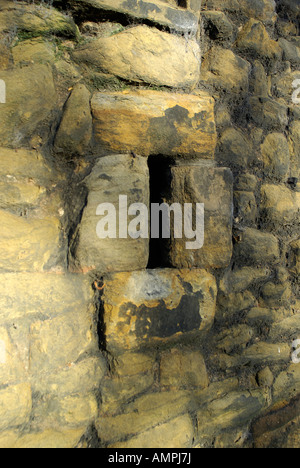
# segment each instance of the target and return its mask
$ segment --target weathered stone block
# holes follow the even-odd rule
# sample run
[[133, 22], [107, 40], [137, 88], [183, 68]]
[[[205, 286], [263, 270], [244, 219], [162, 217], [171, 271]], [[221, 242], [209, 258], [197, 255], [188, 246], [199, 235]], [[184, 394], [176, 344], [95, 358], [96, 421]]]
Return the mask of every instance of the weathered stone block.
[[199, 44], [193, 39], [186, 41], [183, 37], [174, 35], [144, 26], [136, 26], [111, 36], [98, 39], [76, 50], [73, 55], [76, 61], [82, 62], [99, 68], [106, 72], [127, 80], [142, 83], [148, 83], [158, 86], [165, 86], [179, 88], [188, 88], [195, 87], [198, 83], [200, 75], [200, 51]]
[[22, 381], [26, 380], [25, 368], [21, 360], [17, 349], [14, 345], [8, 334], [8, 331], [4, 328], [0, 328], [0, 378], [3, 385], [11, 385], [16, 383]]
[[225, 273], [224, 277], [220, 280], [220, 290], [226, 294], [231, 293], [238, 293], [247, 289], [251, 286], [267, 279], [270, 274], [270, 270], [266, 267], [260, 267], [262, 268], [256, 267], [247, 267], [231, 269]]
[[53, 183], [57, 175], [49, 166], [40, 152], [21, 148], [15, 150], [1, 147], [0, 150], [0, 176], [8, 178], [11, 177], [34, 179], [45, 185], [52, 182]]
[[256, 0], [254, 3], [253, 0], [207, 0], [206, 5], [209, 9], [223, 10], [235, 14], [239, 13], [248, 18], [255, 18], [261, 21], [272, 24], [276, 21], [277, 17], [276, 12], [276, 5], [274, 0]]
[[98, 406], [95, 395], [92, 393], [87, 393], [83, 394], [68, 395], [64, 397], [57, 397], [53, 395], [45, 396], [38, 401], [33, 410], [33, 422], [32, 427], [36, 430], [42, 430], [45, 428], [52, 428], [59, 425], [60, 429], [67, 428], [76, 428], [85, 426], [88, 427], [97, 416], [98, 410]]
[[205, 389], [209, 384], [209, 382], [205, 362], [202, 355], [198, 352], [194, 352], [189, 350], [179, 350], [175, 349], [162, 353], [160, 363], [160, 385], [181, 388], [190, 388], [194, 387]]
[[[210, 168], [198, 166], [179, 166], [170, 168], [171, 178], [169, 193], [165, 196], [167, 204], [179, 203], [183, 204], [188, 203], [204, 203], [204, 246], [197, 249], [197, 246], [187, 249], [187, 239], [184, 234], [181, 238], [175, 238], [175, 229], [171, 229], [171, 239], [161, 242], [164, 247], [166, 261], [171, 265], [177, 268], [224, 268], [230, 263], [232, 252], [232, 246], [233, 178], [230, 170], [221, 168]], [[200, 228], [199, 222], [196, 231]]]
[[293, 274], [300, 275], [300, 239], [299, 239], [294, 241], [290, 244], [291, 250], [290, 270]]
[[202, 270], [186, 270], [180, 271], [164, 269], [165, 270], [151, 270], [139, 272], [116, 274], [105, 280], [106, 285], [103, 297], [103, 319], [105, 330], [106, 349], [113, 353], [119, 354], [125, 350], [131, 350], [149, 345], [164, 343], [170, 339], [192, 332], [207, 331], [212, 325], [215, 313], [216, 289], [216, 282], [212, 275]]
[[287, 140], [283, 134], [277, 133], [272, 133], [265, 138], [264, 142], [261, 146], [262, 159], [264, 164], [265, 170], [269, 175], [281, 180], [285, 180], [288, 176], [289, 172], [290, 160], [289, 148]]
[[98, 143], [113, 151], [129, 152], [133, 151], [143, 156], [162, 154], [168, 156], [176, 155], [188, 159], [202, 158], [207, 159], [213, 159], [216, 145], [216, 132], [214, 118], [214, 102], [212, 98], [202, 92], [197, 95], [187, 95], [145, 90], [131, 92], [108, 92], [95, 94], [92, 100], [92, 109], [94, 117], [95, 138]]
[[291, 190], [285, 186], [280, 186], [269, 184], [264, 184], [261, 189], [261, 194], [262, 198], [261, 209], [267, 221], [272, 223], [276, 226], [295, 222], [295, 226], [299, 225], [300, 199], [300, 192], [296, 192]]
[[71, 37], [78, 37], [79, 33], [78, 29], [74, 21], [69, 16], [65, 15], [53, 8], [49, 8], [40, 4], [34, 4], [30, 5], [13, 3], [3, 1], [0, 7], [0, 32], [8, 31], [16, 28], [21, 32], [28, 32], [34, 37], [50, 34], [56, 34]]
[[[293, 177], [299, 178], [300, 176], [300, 121], [297, 120], [293, 122], [292, 123], [289, 128], [289, 143], [291, 155], [291, 173]], [[299, 73], [299, 77], [300, 79], [300, 75]], [[298, 107], [300, 106], [296, 106], [294, 107]]]
[[56, 135], [55, 146], [58, 152], [62, 152], [68, 156], [79, 155], [83, 155], [87, 152], [92, 136], [92, 119], [90, 105], [90, 94], [86, 87], [82, 84], [78, 84], [74, 88], [70, 97], [67, 102], [60, 126]]
[[253, 192], [239, 191], [234, 191], [234, 202], [236, 210], [237, 216], [237, 221], [245, 223], [252, 225], [255, 223], [257, 217], [258, 211], [257, 203], [256, 198]]
[[9, 70], [1, 73], [1, 79], [5, 81], [6, 85], [6, 104], [1, 104], [0, 125], [0, 136], [2, 145], [19, 147], [21, 142], [32, 136], [37, 129], [38, 126], [51, 117], [51, 113], [55, 108], [57, 100], [51, 68], [46, 65], [34, 65], [14, 70]]
[[93, 332], [93, 317], [92, 313], [75, 311], [71, 314], [44, 321], [39, 321], [32, 324], [30, 331], [30, 373], [41, 376], [44, 372], [48, 373], [58, 368], [62, 369], [72, 365], [80, 357], [86, 352], [90, 350], [95, 350], [96, 346], [96, 341]]
[[13, 208], [11, 207], [22, 209], [22, 207], [37, 207], [46, 197], [46, 188], [32, 182], [20, 181], [13, 177], [9, 177], [6, 181], [2, 182], [0, 180], [0, 191], [1, 195], [0, 206], [2, 208]]
[[280, 100], [274, 100], [268, 97], [250, 97], [250, 111], [251, 117], [254, 122], [258, 127], [266, 129], [270, 131], [284, 131], [288, 125], [288, 108], [286, 104]]
[[267, 233], [262, 232], [258, 230], [250, 228], [246, 228], [241, 235], [240, 241], [237, 245], [237, 250], [238, 254], [243, 261], [248, 264], [254, 263], [255, 265], [275, 264], [279, 262], [280, 256], [279, 241], [274, 235]]
[[246, 93], [249, 86], [249, 81], [250, 65], [247, 61], [236, 55], [230, 50], [215, 46], [206, 53], [204, 57], [201, 69], [201, 80], [215, 87], [219, 90], [225, 90], [231, 100], [234, 94], [240, 97], [241, 92]]
[[233, 392], [228, 394], [222, 398], [217, 398], [200, 409], [197, 414], [198, 422], [198, 431], [200, 438], [203, 433], [208, 433], [215, 434], [219, 432], [223, 429], [227, 429], [231, 427], [235, 427], [244, 423], [257, 416], [263, 408], [267, 406], [266, 395], [263, 390], [256, 390], [252, 392]]
[[[122, 0], [74, 0], [71, 2], [76, 4], [79, 8], [81, 3], [84, 6], [90, 6], [97, 9], [117, 12], [125, 14], [135, 18], [152, 21], [161, 25], [169, 27], [173, 30], [180, 32], [187, 32], [196, 33], [198, 26], [198, 16], [191, 12], [177, 7], [173, 4], [159, 0], [149, 1], [142, 0], [130, 2]], [[200, 6], [196, 0], [192, 0], [190, 3], [190, 8], [199, 14]]]
[[17, 432], [12, 431], [8, 431], [0, 435], [0, 447], [3, 448], [30, 449], [34, 448], [41, 449], [55, 449], [59, 448], [64, 449], [75, 448], [86, 431], [86, 425], [78, 429], [68, 429], [64, 431], [49, 429], [39, 432], [34, 432], [20, 436]]
[[24, 424], [28, 422], [32, 408], [32, 398], [30, 385], [26, 383], [14, 386], [10, 386], [0, 391], [0, 430], [6, 429]]
[[291, 349], [289, 344], [283, 343], [272, 343], [260, 342], [247, 348], [238, 359], [240, 363], [245, 362], [249, 362], [256, 363], [260, 362], [269, 363], [277, 363], [282, 361], [289, 362], [291, 354]]
[[107, 376], [104, 380], [101, 387], [101, 396], [102, 398], [101, 413], [107, 415], [118, 413], [134, 397], [151, 388], [154, 383], [154, 376], [156, 365], [156, 352], [147, 354], [126, 352], [119, 356], [115, 362], [114, 370], [111, 376]]
[[55, 317], [70, 313], [74, 313], [77, 310], [85, 310], [93, 300], [93, 290], [88, 281], [78, 275], [67, 275], [51, 273], [1, 273], [0, 278], [0, 317], [1, 323], [12, 322], [35, 315], [45, 319], [50, 316]]
[[125, 413], [112, 417], [101, 414], [96, 422], [96, 426], [99, 436], [103, 442], [108, 443], [134, 436], [149, 429], [179, 416], [187, 411], [191, 396], [190, 391], [174, 391], [170, 392], [150, 393], [142, 396], [125, 406]]
[[61, 247], [61, 224], [59, 219], [54, 217], [45, 217], [42, 219], [21, 217], [4, 210], [0, 210], [1, 230], [0, 239], [1, 243], [0, 252], [0, 269], [8, 271], [42, 271], [47, 268], [47, 263], [60, 257]]
[[169, 422], [156, 427], [145, 432], [135, 437], [124, 443], [120, 443], [110, 446], [110, 448], [152, 448], [187, 448], [191, 446], [194, 434], [194, 428], [190, 415], [183, 415]]
[[17, 45], [12, 49], [13, 59], [15, 64], [29, 64], [35, 63], [44, 64], [48, 63], [52, 64], [56, 61], [54, 45], [49, 42], [44, 41], [43, 38], [38, 38], [36, 39], [32, 39], [25, 41], [23, 41]]
[[236, 46], [240, 51], [244, 52], [248, 52], [257, 56], [257, 58], [261, 57], [265, 60], [271, 61], [280, 60], [282, 54], [282, 50], [279, 44], [275, 41], [270, 38], [265, 27], [261, 22], [254, 19], [251, 19], [242, 29], [239, 33], [236, 42]]
[[207, 11], [203, 10], [201, 14], [204, 21], [205, 29], [209, 36], [213, 36], [214, 40], [224, 41], [229, 40], [232, 38], [234, 30], [234, 26], [227, 16], [223, 12], [219, 11]]
[[218, 158], [224, 166], [235, 166], [245, 168], [253, 159], [253, 147], [252, 143], [241, 131], [236, 129], [232, 127], [229, 127], [223, 132], [219, 141], [219, 151]]
[[41, 394], [51, 394], [61, 397], [72, 394], [79, 393], [87, 393], [98, 389], [101, 382], [106, 371], [106, 364], [103, 357], [99, 356], [100, 357], [91, 357], [77, 363], [68, 364], [65, 368], [59, 369], [52, 373], [51, 371], [44, 373], [42, 380], [39, 375], [32, 380], [32, 387], [34, 392], [38, 392]]
[[[136, 239], [131, 238], [128, 233], [128, 227], [122, 222], [117, 221], [116, 238], [99, 238], [97, 232], [97, 226], [102, 218], [97, 214], [97, 208], [100, 204], [107, 203], [113, 204], [116, 211], [116, 217], [118, 221], [121, 210], [119, 203], [119, 195], [127, 195], [127, 207], [135, 203], [142, 203], [149, 209], [149, 172], [146, 159], [129, 155], [111, 155], [98, 160], [91, 174], [85, 181], [89, 191], [87, 203], [83, 213], [81, 222], [72, 249], [75, 253], [75, 263], [74, 268], [85, 272], [92, 270], [97, 270], [102, 273], [114, 271], [126, 271], [143, 269], [147, 266], [149, 254], [149, 239], [140, 238]], [[125, 216], [127, 220], [127, 208], [125, 208]], [[119, 229], [126, 230], [121, 234]]]

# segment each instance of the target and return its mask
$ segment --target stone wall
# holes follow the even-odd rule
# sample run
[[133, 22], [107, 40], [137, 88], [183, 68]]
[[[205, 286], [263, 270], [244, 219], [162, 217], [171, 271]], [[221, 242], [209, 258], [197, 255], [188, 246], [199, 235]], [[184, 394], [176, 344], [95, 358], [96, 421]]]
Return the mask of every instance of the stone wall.
[[[297, 92], [300, 76], [299, 4], [297, 0], [164, 0], [129, 2], [118, 0], [77, 0], [46, 2], [0, 1], [0, 220], [0, 303], [0, 447], [160, 448], [299, 447], [300, 366], [296, 340], [300, 338], [299, 274], [300, 270], [300, 163], [300, 105]], [[121, 235], [119, 239], [100, 239], [97, 235], [97, 206], [104, 202], [118, 204], [120, 195], [126, 195], [128, 204], [135, 203], [205, 203], [205, 240], [201, 250], [186, 249], [186, 239], [133, 239]]]

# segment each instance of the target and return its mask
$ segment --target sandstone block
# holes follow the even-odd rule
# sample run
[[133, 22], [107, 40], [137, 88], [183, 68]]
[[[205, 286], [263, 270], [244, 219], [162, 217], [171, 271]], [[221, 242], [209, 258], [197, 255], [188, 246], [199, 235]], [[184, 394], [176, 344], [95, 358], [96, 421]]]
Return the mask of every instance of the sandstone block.
[[186, 412], [191, 398], [190, 391], [173, 391], [169, 392], [150, 393], [142, 396], [130, 403], [127, 403], [125, 413], [113, 417], [101, 415], [96, 422], [96, 427], [100, 438], [106, 443], [111, 443], [125, 438], [132, 437], [151, 428], [173, 419]]
[[133, 151], [143, 156], [162, 154], [168, 156], [176, 155], [188, 159], [202, 158], [207, 159], [213, 159], [216, 145], [216, 132], [214, 118], [214, 102], [212, 98], [202, 92], [197, 95], [187, 95], [153, 91], [140, 90], [135, 92], [118, 92], [114, 93], [108, 92], [95, 94], [92, 100], [92, 108], [94, 119], [95, 138], [97, 142], [112, 151], [128, 152]]
[[290, 304], [292, 293], [290, 285], [288, 282], [284, 283], [280, 283], [278, 284], [273, 282], [269, 282], [264, 285], [261, 291], [261, 298], [260, 303], [263, 307], [267, 307], [274, 308], [282, 306], [287, 306]]
[[258, 127], [266, 129], [270, 131], [284, 131], [288, 125], [288, 109], [285, 103], [280, 100], [276, 101], [268, 97], [250, 97], [250, 111], [251, 117], [254, 122]]
[[30, 385], [26, 383], [24, 383], [17, 385], [8, 387], [0, 391], [0, 430], [6, 430], [11, 427], [19, 426], [28, 422], [32, 408], [32, 398]]
[[251, 0], [207, 0], [206, 4], [208, 9], [214, 9], [226, 11], [236, 14], [238, 13], [242, 14], [246, 18], [254, 18], [264, 22], [268, 24], [274, 24], [277, 18], [276, 11], [276, 5], [274, 0], [258, 0], [254, 2]]
[[38, 315], [42, 318], [55, 317], [70, 313], [73, 313], [77, 310], [85, 310], [93, 300], [93, 291], [91, 285], [81, 277], [76, 275], [66, 275], [51, 273], [1, 273], [0, 278], [0, 317], [1, 323], [12, 322], [36, 315]]
[[[129, 236], [127, 226], [117, 222], [115, 238], [105, 238], [104, 234], [99, 238], [97, 232], [97, 226], [102, 218], [97, 213], [97, 209], [100, 204], [107, 203], [112, 203], [116, 211], [116, 216], [119, 220], [120, 209], [119, 200], [120, 195], [127, 196], [128, 207], [134, 203], [143, 203], [148, 209], [149, 205], [149, 172], [146, 160], [140, 157], [135, 158], [131, 155], [111, 155], [98, 160], [91, 174], [85, 181], [89, 191], [87, 203], [84, 209], [81, 222], [72, 249], [75, 253], [74, 268], [84, 271], [97, 270], [102, 273], [114, 271], [126, 271], [143, 269], [147, 266], [149, 253], [149, 239], [141, 238], [135, 239]], [[120, 229], [125, 230], [124, 234], [120, 234]], [[127, 218], [127, 207], [125, 213]]]
[[248, 264], [254, 263], [256, 265], [274, 264], [279, 262], [280, 257], [279, 242], [277, 238], [271, 234], [262, 232], [255, 229], [250, 228], [246, 228], [241, 235], [241, 240], [237, 246], [238, 255]]
[[136, 26], [111, 36], [98, 39], [76, 50], [73, 55], [76, 61], [83, 62], [91, 66], [97, 67], [106, 72], [127, 80], [142, 83], [148, 83], [158, 86], [165, 86], [177, 88], [188, 88], [195, 87], [198, 83], [200, 75], [200, 49], [198, 43], [193, 39], [186, 41], [184, 38], [144, 26]]
[[219, 433], [221, 429], [228, 429], [247, 422], [257, 416], [264, 407], [266, 407], [266, 396], [262, 390], [256, 390], [252, 392], [232, 392], [222, 398], [218, 398], [200, 409], [197, 414], [198, 422], [198, 431], [200, 436], [204, 433], [210, 433], [212, 434]]
[[27, 207], [31, 208], [36, 207], [41, 204], [43, 199], [45, 200], [46, 188], [39, 185], [31, 181], [27, 182], [18, 180], [14, 177], [8, 178], [3, 182], [0, 181], [0, 194], [1, 192], [0, 208], [13, 208], [22, 210], [22, 208]]
[[264, 184], [261, 189], [261, 198], [262, 196], [261, 208], [266, 220], [272, 223], [276, 226], [295, 222], [297, 226], [299, 222], [300, 200], [300, 192], [295, 192], [284, 186], [280, 186], [269, 184]]
[[34, 65], [15, 70], [8, 70], [1, 73], [1, 79], [5, 81], [6, 85], [6, 104], [1, 104], [0, 127], [0, 136], [2, 145], [6, 146], [19, 147], [21, 143], [32, 136], [37, 130], [38, 126], [50, 118], [56, 104], [56, 95], [51, 68], [46, 65]]
[[0, 328], [0, 378], [3, 385], [11, 385], [16, 383], [22, 381], [26, 380], [25, 368], [20, 358], [17, 347], [14, 344], [8, 334], [8, 331], [4, 328]]
[[214, 320], [216, 295], [216, 285], [214, 277], [203, 270], [182, 271], [163, 269], [165, 270], [151, 270], [129, 273], [121, 273], [113, 275], [105, 280], [106, 284], [103, 297], [103, 319], [105, 330], [106, 347], [110, 352], [118, 354], [125, 350], [132, 350], [155, 344], [163, 343], [170, 339], [190, 333], [209, 330]]
[[156, 427], [145, 432], [135, 437], [124, 443], [118, 443], [109, 447], [111, 448], [165, 448], [187, 448], [191, 446], [193, 438], [194, 432], [193, 424], [190, 415], [183, 415], [169, 422]]
[[34, 432], [20, 436], [15, 432], [10, 431], [0, 436], [0, 448], [6, 448], [29, 449], [35, 448], [40, 449], [55, 449], [59, 448], [64, 449], [75, 448], [86, 431], [86, 425], [82, 428], [76, 429], [59, 430], [47, 429], [41, 432]]
[[56, 369], [62, 369], [73, 365], [74, 362], [86, 352], [90, 350], [95, 350], [97, 343], [94, 333], [93, 316], [91, 311], [75, 311], [71, 314], [43, 321], [38, 321], [32, 324], [30, 330], [30, 372], [34, 375], [52, 372]]
[[209, 168], [198, 166], [177, 166], [170, 169], [171, 180], [169, 190], [165, 197], [166, 201], [169, 205], [176, 203], [204, 203], [204, 243], [201, 248], [197, 245], [198, 238], [195, 242], [195, 248], [192, 246], [187, 249], [187, 239], [184, 234], [181, 238], [175, 238], [175, 229], [171, 229], [171, 239], [161, 240], [166, 260], [168, 264], [177, 268], [224, 268], [230, 263], [232, 252], [232, 222], [233, 200], [232, 189], [233, 183], [232, 174], [229, 169], [217, 168]]
[[245, 349], [253, 337], [254, 331], [253, 329], [246, 325], [236, 325], [238, 326], [231, 327], [230, 330], [225, 330], [217, 335], [215, 338], [216, 342], [216, 348], [228, 354], [229, 354], [237, 347], [241, 347], [239, 348]]
[[206, 32], [216, 40], [222, 41], [231, 39], [233, 35], [234, 29], [233, 25], [227, 16], [223, 12], [219, 11], [206, 11], [204, 10], [201, 14], [204, 21], [205, 27]]
[[248, 89], [249, 83], [250, 64], [247, 61], [236, 55], [230, 50], [215, 46], [206, 53], [203, 60], [201, 68], [201, 80], [216, 87], [219, 90], [225, 90], [232, 98], [234, 93], [235, 94], [240, 96], [241, 92], [246, 93]]
[[45, 185], [50, 182], [54, 182], [56, 175], [54, 171], [49, 166], [40, 152], [21, 148], [16, 150], [2, 147], [0, 149], [0, 177], [12, 177], [33, 179]]
[[232, 270], [227, 271], [224, 276], [220, 282], [220, 290], [225, 293], [238, 293], [247, 289], [254, 284], [258, 283], [267, 279], [270, 274], [270, 270], [266, 267], [244, 267], [240, 268], [236, 268]]
[[242, 29], [239, 33], [236, 42], [236, 46], [240, 51], [244, 52], [248, 52], [262, 58], [266, 60], [272, 61], [279, 60], [282, 55], [282, 50], [280, 46], [276, 41], [272, 40], [268, 34], [266, 29], [262, 22], [254, 19], [251, 19]]
[[224, 318], [232, 317], [235, 313], [242, 312], [250, 308], [258, 305], [257, 299], [254, 296], [250, 291], [246, 290], [246, 291], [238, 293], [223, 294], [222, 293], [218, 299], [218, 303], [220, 307], [219, 315]]
[[276, 379], [274, 385], [274, 397], [275, 401], [285, 398], [292, 398], [297, 396], [300, 383], [300, 368], [299, 364], [295, 364], [291, 363], [286, 370], [281, 372]]
[[189, 350], [178, 350], [174, 348], [170, 351], [163, 352], [161, 356], [160, 365], [160, 385], [181, 388], [188, 388], [196, 387], [200, 389], [206, 388], [209, 384], [209, 382], [205, 362], [202, 355], [198, 352], [194, 352]]
[[[187, 32], [196, 33], [198, 28], [198, 16], [191, 11], [178, 8], [176, 3], [166, 2], [159, 0], [152, 1], [140, 0], [138, 1], [134, 0], [130, 5], [127, 1], [121, 0], [80, 0], [76, 2], [79, 8], [81, 3], [85, 6], [89, 6], [101, 10], [112, 11], [125, 14], [135, 18], [146, 20], [165, 26], [169, 27], [173, 30], [180, 32]], [[195, 0], [190, 2], [190, 9], [199, 14], [199, 6]]]
[[242, 132], [231, 127], [228, 127], [222, 134], [219, 143], [219, 150], [218, 159], [225, 165], [231, 166], [244, 167], [243, 168], [249, 164], [253, 158], [253, 146], [251, 142]]
[[42, 219], [21, 217], [4, 210], [0, 210], [1, 227], [2, 226], [0, 237], [1, 242], [0, 253], [1, 260], [0, 263], [0, 269], [7, 271], [31, 271], [33, 272], [46, 270], [48, 262], [60, 258], [61, 246], [61, 224], [59, 219], [54, 217], [45, 217]]
[[256, 198], [253, 192], [240, 191], [236, 191], [234, 194], [234, 202], [236, 209], [237, 217], [239, 222], [243, 222], [249, 225], [254, 225], [257, 218], [258, 210]]
[[49, 42], [44, 41], [43, 38], [37, 38], [24, 41], [15, 46], [12, 50], [13, 57], [15, 65], [24, 64], [36, 63], [40, 64], [42, 63], [44, 64], [48, 63], [53, 64], [55, 61], [55, 50], [53, 45]]
[[292, 122], [291, 126], [289, 128], [289, 143], [291, 155], [291, 173], [293, 177], [299, 178], [300, 176], [300, 122], [296, 120], [296, 121]]
[[102, 405], [101, 406], [101, 414], [110, 415], [120, 412], [132, 398], [151, 388], [154, 383], [154, 375], [156, 364], [156, 353], [154, 352], [148, 354], [140, 353], [125, 352], [116, 359], [112, 375], [106, 377], [103, 382], [101, 388]]
[[289, 148], [287, 140], [283, 134], [277, 133], [272, 133], [267, 136], [261, 146], [262, 158], [264, 165], [265, 169], [269, 175], [281, 180], [285, 180], [289, 174], [290, 159]]
[[239, 358], [240, 362], [246, 362], [250, 361], [253, 363], [263, 362], [269, 364], [283, 361], [285, 362], [289, 362], [291, 354], [291, 350], [289, 345], [285, 343], [272, 343], [261, 342], [252, 345], [245, 350]]
[[101, 382], [106, 371], [106, 364], [103, 357], [99, 356], [100, 357], [91, 357], [77, 363], [68, 364], [65, 368], [60, 369], [53, 372], [49, 371], [44, 374], [42, 380], [39, 375], [32, 380], [32, 390], [41, 394], [50, 394], [62, 397], [72, 394], [79, 393], [88, 393], [98, 389]]
[[300, 274], [300, 239], [294, 241], [290, 244], [291, 250], [291, 254], [290, 271], [295, 274], [298, 275]]
[[31, 33], [35, 37], [50, 34], [55, 34], [70, 37], [79, 37], [79, 32], [77, 26], [69, 16], [65, 15], [53, 8], [48, 8], [40, 4], [36, 5], [18, 4], [14, 2], [2, 2], [3, 4], [0, 8], [0, 31], [1, 33], [8, 30], [18, 29], [18, 31]]
[[278, 41], [283, 51], [283, 59], [291, 62], [291, 64], [295, 66], [299, 66], [300, 62], [300, 47], [297, 47], [296, 45], [289, 41], [285, 39], [282, 38]]
[[90, 107], [90, 94], [86, 87], [82, 84], [78, 84], [74, 88], [70, 97], [67, 102], [60, 126], [56, 135], [55, 146], [59, 152], [63, 152], [66, 156], [79, 155], [83, 156], [87, 152], [92, 136], [92, 119]]

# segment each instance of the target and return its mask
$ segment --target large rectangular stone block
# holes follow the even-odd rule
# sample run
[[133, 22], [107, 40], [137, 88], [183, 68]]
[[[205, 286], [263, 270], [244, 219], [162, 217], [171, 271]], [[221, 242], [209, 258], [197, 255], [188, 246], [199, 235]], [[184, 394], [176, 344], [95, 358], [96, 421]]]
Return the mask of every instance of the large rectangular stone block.
[[[195, 204], [204, 204], [204, 242], [203, 247], [196, 249], [197, 243], [194, 249], [187, 249], [187, 242], [192, 241], [183, 235], [182, 238], [175, 238], [175, 230], [171, 228], [171, 239], [161, 239], [165, 258], [168, 264], [177, 268], [224, 268], [229, 265], [232, 254], [232, 233], [233, 211], [233, 178], [230, 169], [196, 166], [175, 166], [170, 169], [171, 182], [165, 201], [170, 205], [176, 203], [185, 204], [192, 203], [195, 208]], [[195, 231], [200, 230], [200, 223]], [[193, 216], [195, 222], [195, 209]]]
[[201, 6], [194, 1], [190, 3], [190, 9], [198, 13], [197, 15], [189, 11], [182, 8], [177, 8], [170, 3], [159, 0], [152, 1], [138, 0], [134, 0], [130, 2], [122, 0], [77, 0], [78, 6], [82, 3], [85, 6], [91, 6], [97, 9], [117, 12], [129, 15], [135, 18], [152, 21], [161, 25], [169, 27], [173, 30], [180, 32], [190, 32], [195, 33], [198, 28], [198, 16]]
[[77, 49], [73, 53], [75, 60], [100, 69], [105, 72], [129, 81], [151, 84], [157, 86], [165, 86], [180, 89], [194, 89], [200, 80], [200, 67], [201, 57], [199, 43], [193, 39], [187, 40], [179, 35], [174, 35], [143, 25], [138, 25], [107, 37], [101, 37]]
[[[82, 219], [72, 249], [74, 253], [73, 269], [85, 272], [96, 270], [101, 273], [117, 271], [128, 271], [146, 268], [149, 255], [149, 239], [140, 238], [134, 239], [128, 233], [128, 227], [130, 220], [130, 215], [127, 219], [120, 220], [120, 196], [127, 196], [127, 207], [136, 203], [142, 203], [149, 209], [149, 172], [146, 159], [128, 154], [126, 155], [113, 155], [99, 159], [90, 175], [85, 182], [89, 191], [87, 203], [84, 209]], [[107, 203], [112, 205], [111, 209], [115, 212], [116, 228], [114, 237], [110, 237], [113, 233], [108, 233], [106, 238], [99, 236], [97, 229], [98, 224], [104, 216], [97, 215], [98, 206]]]
[[97, 142], [112, 151], [128, 152], [133, 151], [143, 156], [156, 155], [176, 156], [186, 159], [213, 159], [217, 140], [214, 116], [214, 99], [202, 91], [195, 95], [177, 94], [155, 91], [141, 90], [133, 92], [106, 92], [96, 93], [92, 100], [92, 108], [94, 119], [95, 136]]
[[166, 342], [173, 338], [179, 337], [190, 332], [204, 332], [210, 329], [214, 320], [216, 296], [217, 291], [215, 277], [203, 270], [176, 270], [162, 269], [128, 273], [118, 273], [106, 279], [103, 297], [103, 325], [105, 332], [106, 349], [113, 354], [119, 354], [127, 350], [132, 350]]

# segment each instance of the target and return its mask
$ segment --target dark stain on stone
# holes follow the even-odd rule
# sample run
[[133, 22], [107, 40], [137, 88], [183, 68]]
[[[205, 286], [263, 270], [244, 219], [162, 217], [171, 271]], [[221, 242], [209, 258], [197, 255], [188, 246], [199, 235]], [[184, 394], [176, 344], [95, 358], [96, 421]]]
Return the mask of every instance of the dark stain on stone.
[[158, 6], [153, 3], [134, 0], [126, 0], [126, 1], [122, 3], [122, 7], [127, 10], [131, 12], [131, 11], [142, 16], [146, 18], [149, 18], [149, 14], [155, 12], [160, 14], [161, 10]]
[[100, 174], [98, 178], [102, 180], [111, 181], [112, 179], [112, 177], [104, 173], [102, 174]]
[[136, 321], [135, 332], [138, 338], [142, 341], [148, 342], [152, 338], [168, 338], [180, 332], [183, 333], [199, 330], [202, 320], [199, 314], [199, 300], [196, 293], [194, 296], [183, 295], [177, 308], [171, 309], [168, 308], [163, 300], [159, 300], [159, 305], [153, 308], [148, 307], [144, 304], [138, 307], [131, 303], [124, 304], [120, 309], [120, 316], [128, 318], [130, 323], [130, 318], [128, 312], [130, 310], [130, 315], [137, 317]]
[[169, 154], [175, 148], [181, 145], [182, 139], [178, 134], [177, 126], [186, 126], [192, 129], [192, 121], [189, 117], [188, 110], [180, 106], [177, 105], [165, 111], [165, 116], [152, 118], [149, 125], [148, 134], [149, 139], [156, 142], [156, 147], [157, 153], [164, 154]]

